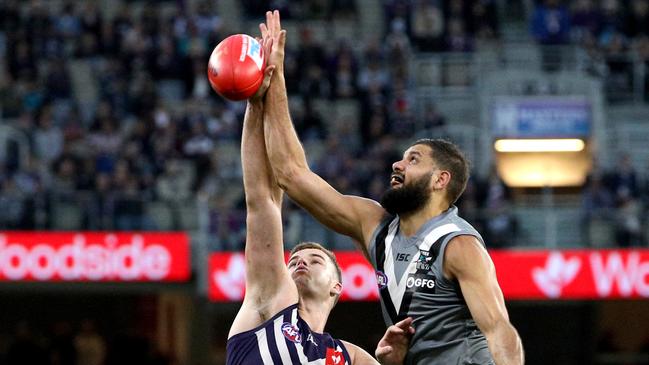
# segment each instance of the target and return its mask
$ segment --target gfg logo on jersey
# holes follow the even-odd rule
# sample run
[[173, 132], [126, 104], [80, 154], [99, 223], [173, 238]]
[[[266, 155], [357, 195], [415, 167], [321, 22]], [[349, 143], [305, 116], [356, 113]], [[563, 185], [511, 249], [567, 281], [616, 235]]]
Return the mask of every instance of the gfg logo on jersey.
[[423, 291], [429, 293], [434, 293], [435, 283], [435, 277], [431, 275], [422, 275], [410, 274], [406, 281], [406, 287], [409, 289], [415, 288], [415, 290], [419, 291]]
[[380, 271], [376, 271], [376, 279], [379, 290], [385, 289], [387, 286], [388, 282], [388, 278], [384, 273]]
[[288, 322], [284, 322], [281, 327], [282, 332], [285, 337], [289, 340], [295, 343], [300, 343], [301, 341], [301, 336], [299, 328], [297, 326], [292, 324]]

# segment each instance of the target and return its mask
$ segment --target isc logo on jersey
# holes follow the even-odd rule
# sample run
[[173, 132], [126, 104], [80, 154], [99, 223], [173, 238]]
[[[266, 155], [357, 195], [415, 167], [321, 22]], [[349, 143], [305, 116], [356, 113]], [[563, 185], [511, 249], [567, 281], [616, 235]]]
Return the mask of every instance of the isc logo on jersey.
[[287, 322], [284, 322], [281, 327], [282, 332], [285, 337], [289, 340], [295, 343], [300, 343], [301, 341], [301, 336], [299, 328], [291, 323]]
[[424, 275], [410, 274], [406, 281], [406, 287], [409, 289], [415, 289], [416, 291], [420, 291], [428, 293], [434, 293], [435, 289], [435, 277], [431, 275]]

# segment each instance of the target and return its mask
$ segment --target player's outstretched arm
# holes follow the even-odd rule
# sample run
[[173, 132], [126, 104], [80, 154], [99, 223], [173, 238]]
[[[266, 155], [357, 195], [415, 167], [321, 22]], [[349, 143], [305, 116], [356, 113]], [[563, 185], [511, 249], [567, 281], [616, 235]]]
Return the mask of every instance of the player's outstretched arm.
[[515, 328], [510, 324], [502, 293], [497, 281], [494, 265], [483, 246], [472, 236], [462, 235], [454, 238], [447, 246], [444, 258], [445, 262], [444, 267], [445, 276], [450, 276], [458, 279], [464, 297], [474, 320], [487, 339], [489, 349], [497, 365], [519, 365], [524, 363], [524, 354], [521, 340]]
[[281, 29], [279, 12], [267, 12], [268, 31], [273, 38], [273, 46], [268, 62], [276, 67], [266, 99], [264, 111], [264, 121], [266, 146], [271, 166], [278, 182], [288, 195], [322, 223], [331, 229], [351, 237], [361, 244], [364, 252], [371, 234], [385, 213], [378, 203], [364, 198], [342, 195], [309, 169], [305, 153], [290, 119], [283, 68], [286, 31]]
[[[283, 193], [275, 181], [266, 154], [263, 131], [263, 94], [273, 71], [273, 66], [265, 69], [265, 83], [257, 94], [248, 101], [244, 119], [241, 146], [241, 156], [247, 213], [246, 220], [246, 242], [245, 251], [246, 273], [246, 292], [243, 304], [230, 330], [231, 335], [254, 328], [282, 309], [298, 300], [297, 290], [287, 271], [284, 258], [281, 212], [281, 202]], [[268, 46], [269, 39], [263, 39], [263, 45]]]

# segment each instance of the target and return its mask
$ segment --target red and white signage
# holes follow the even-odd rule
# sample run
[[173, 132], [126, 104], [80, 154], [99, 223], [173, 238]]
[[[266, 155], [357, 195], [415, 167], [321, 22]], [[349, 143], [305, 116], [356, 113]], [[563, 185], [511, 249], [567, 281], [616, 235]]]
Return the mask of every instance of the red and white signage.
[[496, 268], [498, 280], [506, 298], [513, 299], [604, 299], [627, 298], [649, 298], [649, 250], [595, 250], [525, 251], [499, 250], [490, 252]]
[[[209, 260], [209, 280], [208, 295], [211, 300], [218, 301], [242, 301], [245, 291], [245, 263], [243, 253], [228, 253], [213, 253]], [[374, 270], [362, 255], [353, 251], [340, 251], [335, 253], [342, 272], [343, 280], [343, 292], [339, 300], [346, 301], [352, 300], [359, 301], [371, 301], [378, 300], [378, 291]]]
[[[649, 250], [564, 250], [560, 251], [540, 250], [494, 250], [489, 252], [495, 264], [499, 283], [507, 299], [545, 300], [550, 299], [604, 299], [627, 298], [649, 298]], [[209, 258], [209, 298], [215, 301], [239, 301], [243, 299], [245, 288], [245, 261], [242, 253], [216, 253]], [[355, 300], [359, 301], [378, 300], [378, 293], [375, 272], [360, 253], [341, 251], [335, 253], [343, 273], [343, 293], [340, 300]]]
[[0, 232], [0, 281], [173, 281], [186, 281], [190, 278], [189, 240], [185, 233], [150, 233], [130, 232], [126, 233], [90, 232]]

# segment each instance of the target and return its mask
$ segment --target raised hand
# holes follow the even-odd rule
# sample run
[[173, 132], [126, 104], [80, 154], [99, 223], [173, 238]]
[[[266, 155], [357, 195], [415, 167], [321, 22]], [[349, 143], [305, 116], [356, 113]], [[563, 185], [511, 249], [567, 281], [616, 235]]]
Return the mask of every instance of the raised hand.
[[388, 328], [385, 334], [378, 344], [375, 351], [375, 355], [380, 364], [387, 365], [402, 365], [408, 350], [410, 339], [416, 330], [411, 326], [413, 319], [409, 317], [389, 327]]
[[272, 40], [272, 47], [267, 59], [267, 64], [275, 66], [277, 71], [283, 72], [284, 68], [285, 45], [286, 37], [286, 30], [281, 29], [280, 14], [278, 10], [266, 11], [266, 23], [260, 24], [260, 29], [262, 34], [262, 38], [270, 37]]
[[[260, 102], [263, 98], [265, 94], [268, 89], [272, 75], [276, 67], [266, 62], [266, 67], [264, 70], [264, 78], [261, 85], [257, 91], [249, 100], [251, 103]], [[262, 31], [262, 38], [257, 38], [257, 41], [262, 45], [266, 59], [268, 59], [272, 48], [273, 39], [267, 35], [265, 37]]]

